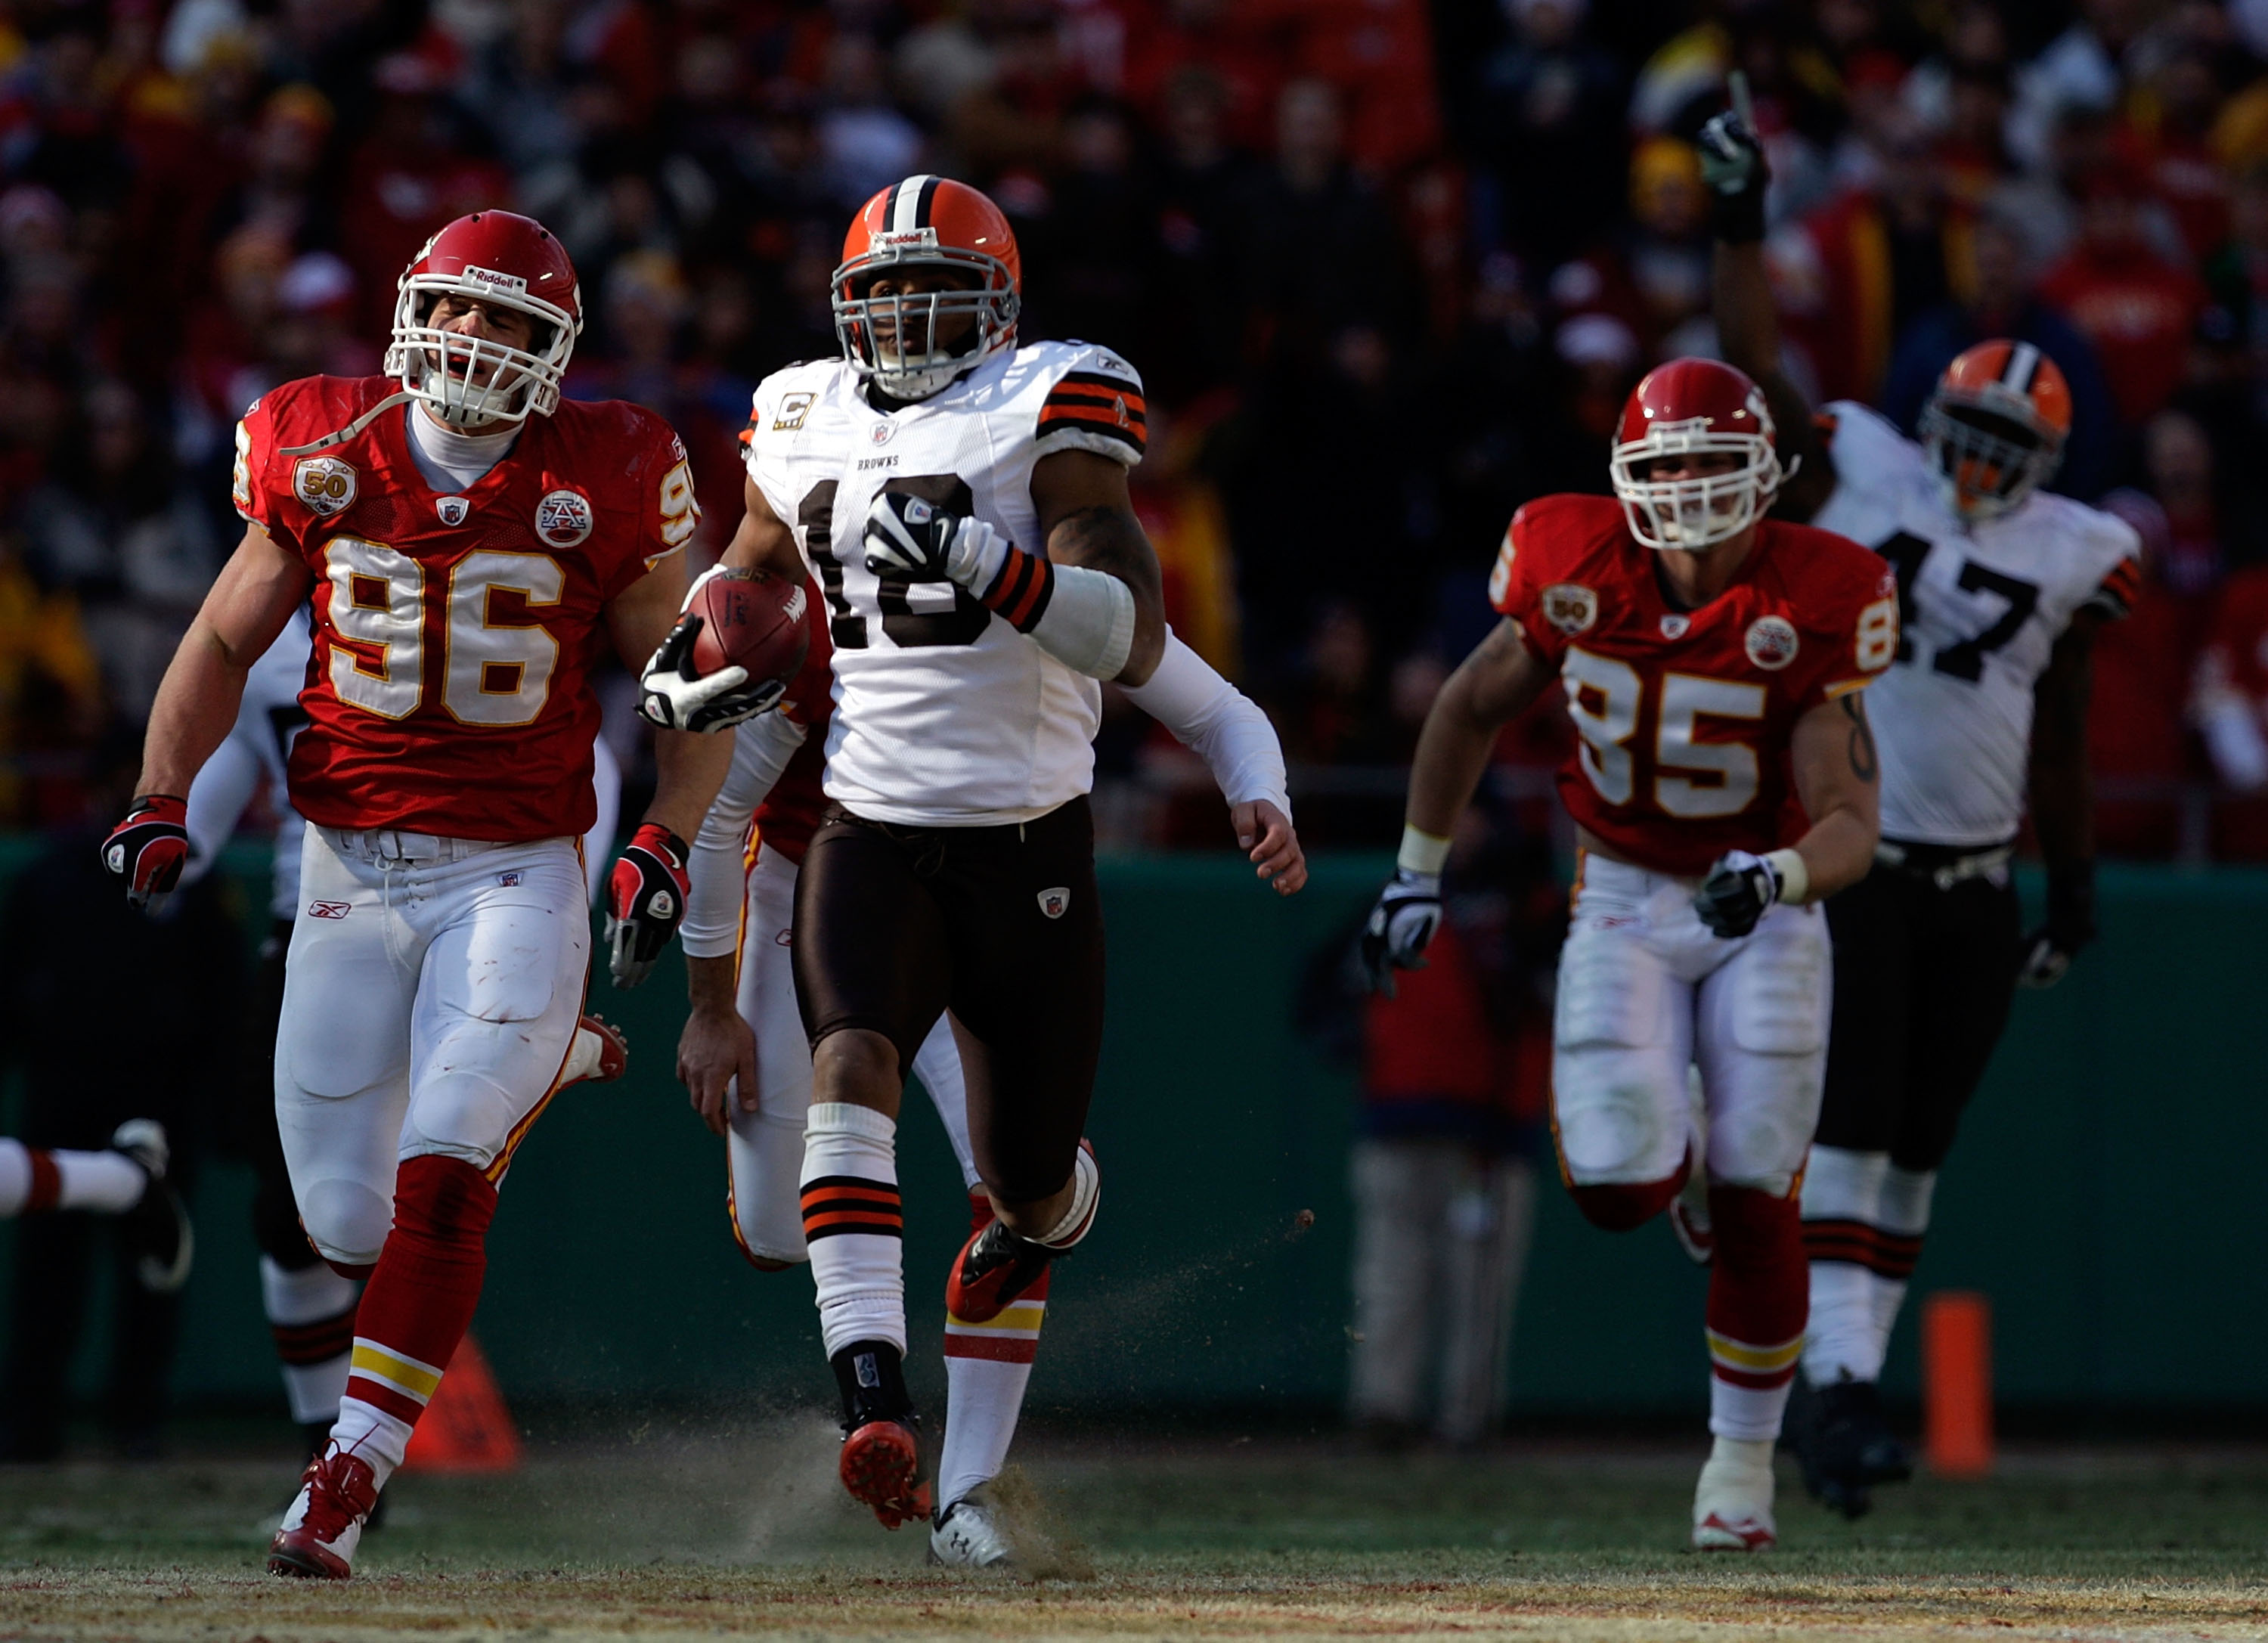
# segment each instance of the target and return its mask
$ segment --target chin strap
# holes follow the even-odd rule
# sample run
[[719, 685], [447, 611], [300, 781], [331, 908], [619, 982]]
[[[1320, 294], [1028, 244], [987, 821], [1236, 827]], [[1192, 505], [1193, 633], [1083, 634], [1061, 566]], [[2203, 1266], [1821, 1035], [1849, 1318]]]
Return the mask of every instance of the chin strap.
[[364, 431], [383, 413], [397, 405], [411, 401], [417, 396], [405, 389], [387, 396], [344, 428], [307, 444], [280, 449], [279, 454], [295, 457], [309, 454], [351, 439]]

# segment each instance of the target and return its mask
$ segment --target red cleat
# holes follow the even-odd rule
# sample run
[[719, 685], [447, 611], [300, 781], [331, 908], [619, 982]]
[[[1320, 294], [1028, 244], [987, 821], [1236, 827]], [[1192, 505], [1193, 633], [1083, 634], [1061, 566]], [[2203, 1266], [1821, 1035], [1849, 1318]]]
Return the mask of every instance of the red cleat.
[[303, 1476], [303, 1486], [271, 1543], [267, 1567], [272, 1574], [343, 1580], [351, 1577], [351, 1561], [364, 1525], [377, 1501], [378, 1489], [372, 1468], [359, 1456], [336, 1450], [311, 1462]]
[[[1043, 1244], [1015, 1234], [996, 1219], [972, 1234], [956, 1258], [948, 1277], [946, 1300], [949, 1316], [966, 1324], [989, 1323], [1036, 1284], [1052, 1259], [1079, 1242], [1094, 1222], [1093, 1205], [1077, 1229], [1057, 1245]], [[1093, 1145], [1083, 1137], [1079, 1144], [1092, 1170]]]
[[860, 1426], [845, 1438], [839, 1466], [841, 1480], [852, 1497], [872, 1508], [885, 1529], [894, 1529], [909, 1521], [929, 1520], [932, 1507], [932, 1486], [922, 1477], [918, 1443], [910, 1427], [896, 1420], [877, 1419]]
[[561, 1087], [585, 1081], [606, 1082], [620, 1079], [626, 1070], [628, 1056], [627, 1042], [621, 1030], [597, 1016], [585, 1014], [580, 1017], [561, 1082]]

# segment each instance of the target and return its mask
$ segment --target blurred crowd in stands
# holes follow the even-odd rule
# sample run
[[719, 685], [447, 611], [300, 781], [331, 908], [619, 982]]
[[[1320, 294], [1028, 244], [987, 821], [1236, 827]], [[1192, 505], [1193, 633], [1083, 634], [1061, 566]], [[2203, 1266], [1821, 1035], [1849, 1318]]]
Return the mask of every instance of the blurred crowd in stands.
[[[1164, 562], [1176, 629], [1267, 704], [1285, 733], [1313, 843], [1391, 838], [1403, 762], [1434, 686], [1486, 626], [1484, 574], [1510, 511], [1540, 490], [1605, 488], [1605, 440], [1626, 389], [1653, 360], [1711, 349], [1705, 215], [1691, 136], [1744, 69], [1775, 167], [1771, 248], [1798, 380], [1816, 396], [1868, 399], [1910, 428], [1939, 366], [1980, 335], [2027, 336], [2063, 364], [2080, 408], [2060, 488], [2119, 510], [2148, 544], [2148, 593], [2100, 646], [2095, 725], [2107, 854], [2268, 856], [2268, 7], [2261, 0], [0, 0], [0, 824], [50, 822], [81, 808], [85, 749], [145, 711], [166, 656], [238, 530], [226, 502], [234, 418], [270, 384], [308, 372], [376, 371], [401, 269], [434, 228], [471, 208], [507, 203], [549, 223], [577, 259], [590, 317], [569, 391], [640, 400], [668, 415], [692, 446], [712, 551], [739, 516], [735, 442], [754, 381], [780, 364], [835, 351], [826, 289], [849, 215], [874, 189], [912, 170], [944, 171], [990, 189], [1022, 239], [1028, 335], [1107, 342], [1146, 376], [1152, 443], [1136, 493]], [[1174, 753], [1119, 714], [1103, 742], [1118, 836], [1172, 843], [1186, 831]], [[1515, 770], [1550, 756], [1541, 725], [1507, 739]]]

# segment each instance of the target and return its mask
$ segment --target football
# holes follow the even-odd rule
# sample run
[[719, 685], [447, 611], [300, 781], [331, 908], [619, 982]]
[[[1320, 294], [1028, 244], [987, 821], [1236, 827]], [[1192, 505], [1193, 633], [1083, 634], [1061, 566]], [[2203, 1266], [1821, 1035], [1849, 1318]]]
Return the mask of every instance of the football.
[[697, 672], [703, 676], [731, 665], [746, 668], [751, 680], [792, 682], [806, 659], [809, 643], [807, 590], [804, 585], [762, 571], [727, 569], [700, 585], [685, 613], [703, 619], [691, 655]]

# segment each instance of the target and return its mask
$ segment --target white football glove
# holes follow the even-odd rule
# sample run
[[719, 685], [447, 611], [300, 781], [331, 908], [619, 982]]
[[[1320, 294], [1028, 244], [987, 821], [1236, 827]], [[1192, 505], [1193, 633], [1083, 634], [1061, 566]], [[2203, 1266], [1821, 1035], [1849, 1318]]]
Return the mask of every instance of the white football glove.
[[917, 582], [952, 581], [974, 593], [981, 593], [998, 575], [1012, 545], [987, 521], [954, 512], [916, 496], [885, 490], [873, 498], [864, 532], [865, 564], [871, 574]]
[[1425, 951], [1437, 932], [1443, 915], [1440, 876], [1402, 868], [1383, 889], [1366, 920], [1360, 941], [1361, 958], [1371, 988], [1390, 999], [1395, 996], [1395, 970], [1425, 968]]
[[776, 705], [784, 694], [784, 681], [751, 682], [747, 669], [735, 664], [703, 676], [696, 671], [692, 651], [703, 618], [684, 614], [702, 585], [723, 571], [722, 565], [705, 571], [691, 585], [679, 619], [641, 674], [639, 714], [659, 728], [704, 733], [728, 727]]

